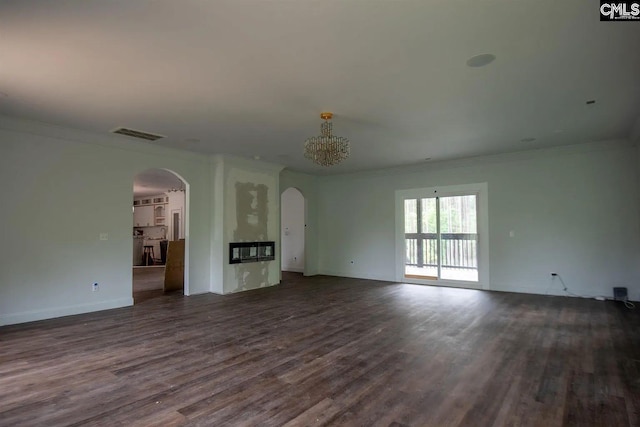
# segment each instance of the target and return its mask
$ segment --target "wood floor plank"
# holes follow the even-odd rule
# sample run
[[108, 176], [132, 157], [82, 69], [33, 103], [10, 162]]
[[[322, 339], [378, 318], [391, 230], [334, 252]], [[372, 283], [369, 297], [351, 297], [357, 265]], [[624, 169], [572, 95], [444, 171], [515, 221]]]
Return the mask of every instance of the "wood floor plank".
[[286, 272], [280, 286], [229, 295], [158, 295], [142, 298], [132, 307], [0, 328], [0, 426], [111, 426], [152, 425], [175, 426], [221, 425], [244, 426], [364, 425], [371, 426], [640, 426], [640, 313], [613, 302], [411, 285], [324, 276], [306, 277]]

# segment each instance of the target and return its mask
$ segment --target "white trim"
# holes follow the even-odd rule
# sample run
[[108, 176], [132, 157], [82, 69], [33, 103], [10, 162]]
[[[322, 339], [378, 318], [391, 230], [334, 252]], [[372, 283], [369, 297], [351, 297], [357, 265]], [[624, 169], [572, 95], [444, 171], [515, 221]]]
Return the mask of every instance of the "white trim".
[[626, 149], [634, 146], [634, 142], [627, 139], [611, 139], [599, 141], [578, 143], [575, 144], [541, 148], [498, 154], [476, 156], [445, 160], [435, 160], [427, 162], [423, 162], [413, 165], [405, 165], [379, 169], [373, 169], [362, 171], [337, 173], [329, 175], [313, 175], [327, 182], [344, 180], [345, 176], [362, 178], [367, 177], [408, 175], [428, 171], [448, 170], [459, 168], [472, 168], [485, 165], [537, 159], [548, 159], [549, 157], [570, 156], [584, 153], [615, 150]]
[[[280, 179], [278, 180], [279, 202], [279, 211], [280, 217], [279, 224], [280, 248], [279, 252], [280, 274], [280, 283], [282, 280], [282, 272], [285, 271], [298, 272], [303, 273], [303, 276], [307, 276], [316, 275], [309, 273], [308, 261], [309, 263], [308, 248], [308, 202], [307, 197], [301, 189], [295, 185], [289, 186], [283, 190], [280, 186]], [[303, 199], [303, 243], [304, 263], [303, 268], [286, 267], [282, 265], [282, 227], [282, 194], [291, 188], [297, 190], [301, 195]]]
[[39, 310], [16, 313], [5, 315], [0, 315], [0, 326], [23, 323], [28, 322], [56, 318], [64, 316], [75, 315], [130, 306], [133, 306], [133, 297], [125, 298], [93, 303]]
[[[489, 259], [489, 237], [488, 214], [488, 183], [476, 183], [463, 185], [445, 186], [399, 190], [395, 191], [396, 247], [396, 259], [395, 280], [400, 283], [409, 283], [468, 288], [490, 290]], [[409, 279], [404, 276], [405, 265], [404, 254], [405, 243], [404, 238], [404, 199], [440, 196], [455, 196], [464, 194], [476, 194], [478, 198], [477, 212], [478, 216], [478, 282], [443, 280], [429, 280]]]
[[[191, 295], [190, 290], [189, 276], [190, 266], [190, 224], [191, 208], [190, 203], [191, 193], [190, 184], [184, 177], [173, 170], [168, 168], [160, 168], [160, 169], [172, 174], [182, 181], [184, 185], [184, 204], [182, 212], [183, 224], [183, 229], [184, 230], [179, 230], [178, 235], [182, 231], [185, 242], [184, 264], [183, 281], [183, 295], [187, 296]], [[169, 220], [171, 221], [171, 216]]]
[[189, 279], [190, 265], [190, 218], [191, 214], [190, 197], [190, 184], [184, 178], [180, 177], [183, 181], [185, 185], [185, 200], [183, 216], [185, 248], [184, 260], [183, 285], [183, 295], [187, 296], [191, 296]]
[[[180, 174], [170, 168], [160, 167], [152, 167], [136, 172], [131, 180], [132, 183], [135, 182], [135, 177], [139, 174], [148, 170], [161, 170], [171, 174], [180, 180], [184, 185], [184, 203], [181, 215], [183, 224], [183, 229], [178, 231], [178, 235], [182, 235], [185, 242], [184, 264], [183, 281], [183, 295], [187, 296], [191, 296], [189, 279], [190, 259], [190, 239], [189, 235], [190, 229], [190, 223], [191, 207], [190, 205], [191, 191], [189, 182]], [[133, 276], [131, 282], [131, 290], [133, 293]], [[170, 222], [173, 215], [168, 215]], [[130, 258], [131, 260], [133, 253]]]
[[392, 278], [388, 278], [376, 276], [368, 272], [361, 272], [363, 271], [354, 272], [322, 269], [318, 273], [318, 275], [322, 275], [339, 277], [348, 278], [370, 280], [377, 281], [381, 281], [393, 283], [395, 282]]
[[467, 281], [458, 281], [445, 279], [433, 280], [424, 280], [412, 278], [406, 278], [405, 279], [403, 275], [403, 279], [399, 281], [399, 283], [408, 284], [422, 285], [459, 288], [479, 290], [490, 290], [490, 289], [482, 287], [479, 282]]

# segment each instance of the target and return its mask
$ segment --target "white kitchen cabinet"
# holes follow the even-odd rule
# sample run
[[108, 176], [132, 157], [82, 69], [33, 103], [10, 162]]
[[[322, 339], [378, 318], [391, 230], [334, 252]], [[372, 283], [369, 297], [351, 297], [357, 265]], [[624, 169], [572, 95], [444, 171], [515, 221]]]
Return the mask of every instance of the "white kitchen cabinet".
[[134, 226], [140, 227], [147, 226], [151, 226], [155, 225], [154, 222], [154, 207], [150, 205], [151, 206], [134, 206], [133, 221]]
[[166, 204], [156, 204], [158, 205], [154, 205], [154, 225], [159, 226], [164, 226], [165, 224]]
[[133, 226], [136, 227], [159, 226], [165, 226], [167, 223], [167, 207], [169, 203], [169, 196], [163, 194], [144, 198], [137, 198], [133, 200], [134, 214]]

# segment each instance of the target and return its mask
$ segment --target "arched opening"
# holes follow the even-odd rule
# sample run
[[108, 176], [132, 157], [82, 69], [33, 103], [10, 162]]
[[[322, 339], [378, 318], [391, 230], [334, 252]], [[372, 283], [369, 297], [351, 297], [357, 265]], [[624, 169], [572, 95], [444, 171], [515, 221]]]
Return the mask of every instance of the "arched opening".
[[173, 171], [162, 169], [149, 169], [135, 175], [133, 185], [133, 219], [132, 223], [133, 253], [132, 292], [134, 304], [170, 293], [189, 294], [188, 281], [188, 200], [188, 183]]
[[282, 272], [304, 274], [306, 261], [305, 239], [306, 221], [306, 201], [303, 194], [296, 188], [290, 187], [281, 193], [281, 268]]

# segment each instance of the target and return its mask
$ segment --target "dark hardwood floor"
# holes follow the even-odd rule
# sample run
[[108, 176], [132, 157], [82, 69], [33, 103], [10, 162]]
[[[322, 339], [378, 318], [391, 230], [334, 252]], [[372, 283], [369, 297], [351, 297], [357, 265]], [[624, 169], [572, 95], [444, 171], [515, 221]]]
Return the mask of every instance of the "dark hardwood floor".
[[613, 302], [408, 285], [321, 276], [310, 278], [288, 273], [280, 286], [225, 296], [209, 294], [189, 297], [170, 295], [144, 301], [132, 307], [0, 328], [0, 426], [134, 425], [271, 426], [345, 425], [350, 426], [640, 426], [640, 314]]
[[163, 286], [164, 288], [164, 282], [165, 266], [152, 266], [150, 267], [133, 267], [132, 274], [132, 288], [134, 304], [138, 304], [147, 300], [164, 296]]

